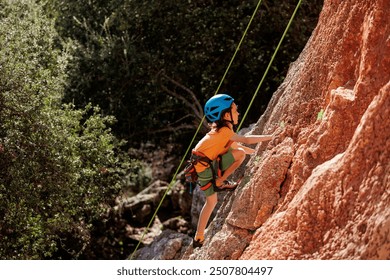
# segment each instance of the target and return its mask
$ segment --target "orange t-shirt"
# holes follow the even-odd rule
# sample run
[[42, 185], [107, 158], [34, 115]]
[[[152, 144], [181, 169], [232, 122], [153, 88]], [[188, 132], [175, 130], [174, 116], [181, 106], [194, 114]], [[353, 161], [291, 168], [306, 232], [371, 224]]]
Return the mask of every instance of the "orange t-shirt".
[[[218, 156], [227, 152], [230, 146], [230, 138], [234, 135], [234, 131], [227, 127], [223, 127], [218, 130], [213, 129], [203, 137], [195, 147], [194, 150], [202, 153], [210, 159], [215, 160]], [[208, 167], [201, 164], [195, 164], [195, 168], [198, 173], [206, 169]]]

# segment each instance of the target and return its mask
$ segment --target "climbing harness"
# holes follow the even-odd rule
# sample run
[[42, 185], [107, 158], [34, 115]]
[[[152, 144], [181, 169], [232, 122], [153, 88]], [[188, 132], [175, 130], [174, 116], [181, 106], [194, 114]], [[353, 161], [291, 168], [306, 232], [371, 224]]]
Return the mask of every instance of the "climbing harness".
[[[181, 161], [168, 187], [160, 201], [150, 221], [144, 231], [139, 241], [129, 259], [132, 260], [135, 255], [145, 236], [157, 214], [166, 196], [172, 187], [179, 172], [196, 138], [199, 132], [206, 117], [203, 116], [187, 149], [181, 160]], [[259, 84], [250, 102], [244, 115], [241, 119], [241, 121], [237, 129], [238, 130], [240, 129], [251, 107], [266, 76], [281, 45], [301, 4], [302, 0], [299, 0], [286, 28], [275, 50]], [[214, 95], [218, 93], [221, 86], [236, 56], [253, 20], [255, 15], [256, 15], [262, 1], [263, 0], [259, 0], [259, 1], [246, 28], [240, 41], [218, 86]]]
[[[193, 187], [195, 187], [198, 183], [198, 175], [196, 171], [195, 167], [198, 163], [206, 167], [211, 167], [212, 169], [212, 160], [211, 160], [206, 156], [203, 153], [192, 150], [192, 154], [190, 160], [186, 162], [188, 163], [184, 169], [184, 174], [186, 182], [189, 185], [190, 189], [190, 194], [192, 194]], [[203, 186], [201, 189], [204, 190]], [[214, 176], [214, 172], [213, 170], [213, 174]]]
[[[185, 180], [190, 189], [189, 191], [192, 195], [193, 188], [199, 185], [200, 189], [204, 191], [213, 186], [215, 190], [218, 191], [226, 190], [226, 188], [218, 188], [215, 183], [217, 178], [223, 176], [222, 165], [222, 155], [219, 155], [214, 161], [210, 159], [202, 153], [198, 151], [192, 150], [191, 158], [187, 161], [187, 165], [184, 169]], [[212, 178], [207, 184], [200, 186], [198, 182], [198, 175], [195, 168], [196, 164], [200, 164], [207, 168], [211, 168], [210, 169], [212, 173]]]

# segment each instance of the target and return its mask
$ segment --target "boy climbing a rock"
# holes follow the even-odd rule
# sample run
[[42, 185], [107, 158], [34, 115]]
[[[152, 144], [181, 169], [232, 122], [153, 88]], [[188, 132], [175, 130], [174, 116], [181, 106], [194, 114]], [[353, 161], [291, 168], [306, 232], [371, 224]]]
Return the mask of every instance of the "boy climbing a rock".
[[202, 247], [204, 240], [204, 232], [210, 217], [217, 203], [217, 191], [234, 190], [238, 184], [237, 182], [229, 181], [228, 178], [243, 162], [246, 154], [250, 154], [255, 153], [253, 149], [246, 147], [241, 144], [254, 144], [271, 140], [273, 135], [251, 135], [245, 136], [236, 134], [233, 130], [234, 125], [238, 124], [239, 113], [232, 97], [226, 94], [217, 94], [208, 100], [205, 105], [204, 110], [206, 118], [210, 125], [211, 130], [201, 139], [192, 152], [192, 156], [198, 159], [195, 167], [198, 177], [198, 182], [201, 189], [206, 194], [206, 201], [201, 211], [193, 243], [193, 247]]

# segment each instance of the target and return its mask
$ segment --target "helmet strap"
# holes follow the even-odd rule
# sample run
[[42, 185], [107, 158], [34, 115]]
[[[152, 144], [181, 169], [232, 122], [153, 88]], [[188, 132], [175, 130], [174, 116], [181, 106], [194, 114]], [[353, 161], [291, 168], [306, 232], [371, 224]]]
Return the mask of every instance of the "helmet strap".
[[224, 118], [224, 117], [220, 119], [219, 123], [220, 122], [224, 124], [223, 126], [228, 126], [227, 123], [230, 123], [232, 126], [232, 130], [235, 131], [236, 129], [236, 125], [234, 123], [232, 112], [231, 108], [230, 107], [229, 111], [225, 111], [223, 116], [227, 113], [229, 113], [230, 117], [230, 120]]
[[236, 125], [234, 123], [232, 112], [231, 107], [229, 111], [230, 117], [230, 121], [226, 121], [230, 123], [231, 123], [233, 127], [233, 131], [237, 130], [236, 129]]

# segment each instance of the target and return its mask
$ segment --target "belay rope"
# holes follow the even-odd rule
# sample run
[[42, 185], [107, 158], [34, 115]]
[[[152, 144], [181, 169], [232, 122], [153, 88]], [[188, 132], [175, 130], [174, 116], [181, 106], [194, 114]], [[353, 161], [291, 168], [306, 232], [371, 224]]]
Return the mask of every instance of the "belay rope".
[[[136, 247], [131, 255], [129, 259], [132, 260], [136, 253], [145, 236], [157, 214], [166, 196], [172, 187], [179, 172], [194, 142], [196, 137], [199, 132], [203, 122], [205, 120], [205, 116], [203, 116], [191, 141], [184, 155], [181, 160], [179, 165], [175, 172], [171, 181], [168, 187], [160, 201], [150, 221], [144, 231]], [[299, 0], [293, 13], [278, 44], [265, 71], [251, 100], [245, 112], [237, 129], [238, 130], [240, 129], [253, 103], [264, 80], [283, 41], [303, 0]], [[237, 54], [251, 24], [261, 4], [262, 0], [259, 0], [257, 5], [247, 26], [239, 43], [221, 80], [217, 89], [214, 94], [215, 95], [217, 94]]]

